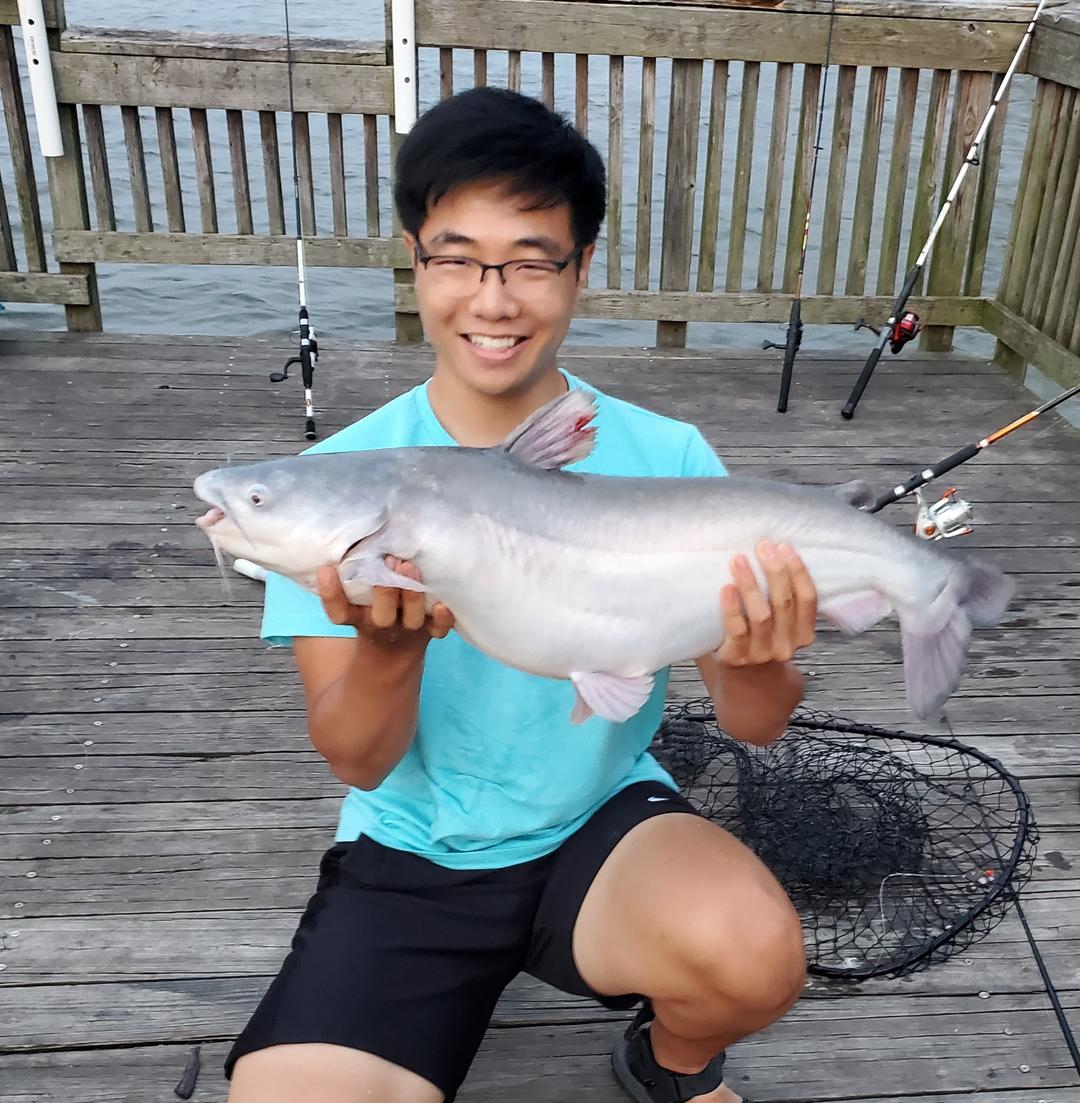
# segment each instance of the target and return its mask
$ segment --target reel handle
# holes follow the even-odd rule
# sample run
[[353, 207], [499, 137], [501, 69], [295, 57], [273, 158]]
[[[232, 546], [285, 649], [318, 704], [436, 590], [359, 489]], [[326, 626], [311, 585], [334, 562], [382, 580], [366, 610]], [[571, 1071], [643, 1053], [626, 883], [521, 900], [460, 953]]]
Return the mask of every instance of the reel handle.
[[786, 343], [779, 343], [768, 340], [764, 340], [761, 346], [763, 350], [786, 350]]

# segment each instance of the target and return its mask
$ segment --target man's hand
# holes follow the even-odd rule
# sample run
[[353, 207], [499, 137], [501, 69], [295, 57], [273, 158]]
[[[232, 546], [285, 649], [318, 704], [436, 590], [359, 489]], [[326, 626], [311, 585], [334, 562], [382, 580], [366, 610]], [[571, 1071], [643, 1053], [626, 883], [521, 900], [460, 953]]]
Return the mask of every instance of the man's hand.
[[799, 556], [790, 546], [763, 541], [756, 547], [757, 555], [767, 582], [768, 596], [763, 593], [747, 558], [741, 555], [732, 560], [733, 583], [724, 587], [720, 597], [725, 639], [713, 656], [721, 666], [735, 668], [790, 661], [798, 650], [811, 644], [814, 640], [817, 611], [817, 594], [815, 586]]
[[[334, 624], [354, 626], [360, 635], [378, 647], [396, 650], [423, 649], [431, 638], [444, 638], [455, 624], [453, 616], [443, 603], [437, 603], [428, 614], [425, 610], [425, 593], [389, 587], [373, 587], [373, 604], [366, 606], [352, 604], [347, 597], [336, 569], [332, 566], [323, 566], [317, 573], [317, 589], [328, 617]], [[390, 569], [416, 581], [421, 581], [420, 572], [413, 563], [388, 556], [386, 562]]]
[[735, 739], [764, 746], [782, 736], [794, 709], [802, 698], [803, 676], [790, 661], [797, 651], [813, 642], [817, 610], [817, 591], [797, 552], [786, 546], [763, 542], [755, 549], [767, 582], [768, 597], [762, 591], [745, 556], [737, 556], [732, 563], [733, 583], [725, 586], [719, 598], [726, 638], [715, 652], [698, 660], [698, 669], [714, 703], [718, 725]]

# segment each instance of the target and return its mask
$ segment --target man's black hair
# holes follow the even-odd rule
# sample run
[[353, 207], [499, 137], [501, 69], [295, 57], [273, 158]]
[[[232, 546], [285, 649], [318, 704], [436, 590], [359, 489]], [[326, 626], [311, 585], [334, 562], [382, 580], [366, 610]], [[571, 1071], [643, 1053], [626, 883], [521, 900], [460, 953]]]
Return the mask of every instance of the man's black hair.
[[419, 118], [400, 146], [396, 161], [394, 198], [403, 228], [416, 237], [432, 206], [456, 186], [484, 181], [504, 180], [512, 193], [527, 199], [527, 210], [568, 204], [575, 244], [580, 247], [595, 242], [605, 211], [605, 170], [598, 151], [580, 132], [541, 102], [509, 90], [483, 87], [462, 92], [432, 107]]

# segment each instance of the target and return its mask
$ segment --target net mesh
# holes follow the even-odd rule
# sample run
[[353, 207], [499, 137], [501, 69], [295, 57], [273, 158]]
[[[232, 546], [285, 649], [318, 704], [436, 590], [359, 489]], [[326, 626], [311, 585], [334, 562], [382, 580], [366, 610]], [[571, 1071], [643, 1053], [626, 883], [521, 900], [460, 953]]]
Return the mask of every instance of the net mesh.
[[788, 892], [802, 920], [810, 970], [821, 975], [858, 978], [909, 973], [946, 959], [982, 938], [1004, 917], [1013, 898], [1031, 876], [1038, 836], [1027, 799], [1015, 778], [996, 760], [951, 738], [915, 735], [862, 724], [825, 713], [799, 708], [782, 738], [764, 749], [732, 740], [717, 727], [711, 701], [704, 699], [669, 706], [651, 749], [698, 811], [734, 834], [760, 857]]

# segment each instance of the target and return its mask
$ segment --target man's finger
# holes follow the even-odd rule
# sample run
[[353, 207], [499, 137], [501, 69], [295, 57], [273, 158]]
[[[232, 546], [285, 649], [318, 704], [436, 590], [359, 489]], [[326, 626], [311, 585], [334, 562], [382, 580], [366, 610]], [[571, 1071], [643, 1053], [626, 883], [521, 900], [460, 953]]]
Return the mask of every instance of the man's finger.
[[762, 592], [748, 560], [744, 555], [735, 556], [732, 566], [732, 576], [739, 593], [751, 631], [759, 632], [771, 623], [772, 615], [768, 600]]
[[373, 595], [371, 609], [371, 623], [374, 627], [383, 629], [391, 627], [397, 622], [400, 604], [401, 591], [393, 587], [372, 587]]
[[[425, 603], [426, 595], [422, 592], [402, 590], [400, 599], [401, 615], [401, 624], [405, 629], [413, 631], [421, 629], [425, 625], [426, 616]], [[398, 573], [415, 581], [420, 581], [420, 573], [417, 567], [410, 562], [402, 561], [394, 569]]]
[[807, 568], [795, 550], [787, 545], [780, 545], [779, 552], [787, 563], [796, 610], [795, 621], [795, 645], [802, 647], [807, 646], [814, 641], [818, 602], [817, 590]]
[[786, 559], [780, 556], [775, 546], [769, 541], [762, 541], [757, 548], [758, 556], [768, 584], [768, 597], [772, 620], [772, 631], [770, 644], [766, 649], [771, 659], [786, 661], [792, 657], [794, 649], [796, 610], [791, 580]]
[[349, 605], [336, 569], [329, 565], [324, 565], [318, 569], [316, 576], [317, 593], [322, 601], [327, 616], [334, 624], [345, 624], [349, 622]]
[[428, 624], [428, 631], [433, 638], [441, 639], [445, 637], [454, 626], [454, 617], [447, 607], [441, 603], [436, 603], [431, 612]]

